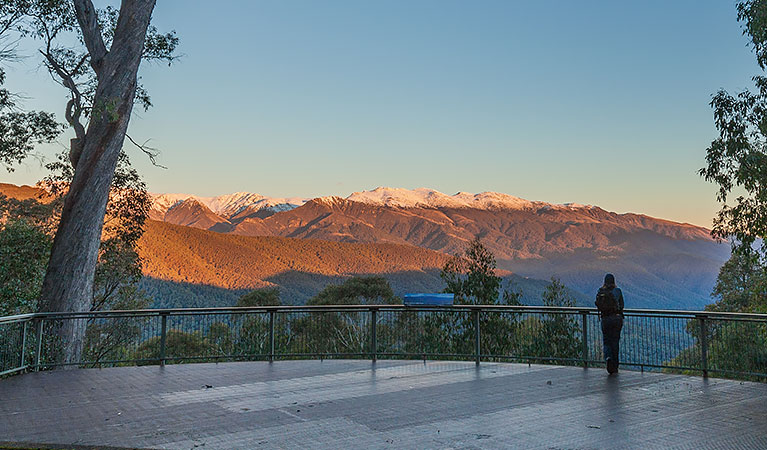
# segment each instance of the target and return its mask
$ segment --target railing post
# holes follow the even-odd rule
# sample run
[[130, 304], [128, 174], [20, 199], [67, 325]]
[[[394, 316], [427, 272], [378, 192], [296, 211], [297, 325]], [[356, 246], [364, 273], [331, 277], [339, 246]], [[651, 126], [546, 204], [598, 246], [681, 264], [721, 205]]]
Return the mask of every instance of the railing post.
[[43, 319], [39, 318], [36, 322], [36, 346], [35, 363], [34, 370], [39, 371], [41, 360], [42, 345], [43, 325]]
[[701, 361], [703, 374], [704, 378], [708, 376], [708, 369], [707, 358], [708, 342], [707, 335], [706, 318], [703, 316], [699, 316], [701, 347]]
[[588, 368], [589, 353], [588, 342], [588, 311], [581, 311], [582, 325], [582, 362], [584, 368]]
[[478, 367], [480, 365], [481, 353], [480, 341], [481, 337], [480, 328], [480, 312], [479, 308], [474, 310], [475, 334], [475, 362]]
[[21, 335], [21, 343], [20, 362], [19, 366], [20, 368], [25, 366], [25, 353], [26, 343], [27, 325], [27, 321], [24, 321], [23, 323]]
[[269, 362], [274, 362], [275, 348], [275, 310], [269, 310]]
[[371, 359], [373, 362], [377, 362], [377, 309], [371, 309], [371, 322], [370, 327], [371, 327], [370, 331], [371, 335]]
[[161, 312], [161, 328], [160, 351], [160, 363], [161, 367], [164, 367], [166, 360], [166, 349], [167, 327], [167, 322], [168, 312]]

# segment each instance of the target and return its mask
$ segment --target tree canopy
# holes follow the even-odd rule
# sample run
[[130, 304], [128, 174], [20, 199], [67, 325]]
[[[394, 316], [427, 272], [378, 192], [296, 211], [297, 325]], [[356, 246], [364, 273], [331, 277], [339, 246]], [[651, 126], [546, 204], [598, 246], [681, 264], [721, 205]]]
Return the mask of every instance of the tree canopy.
[[499, 300], [502, 286], [502, 278], [496, 274], [497, 263], [495, 257], [481, 242], [478, 235], [469, 244], [465, 251], [461, 254], [454, 255], [444, 266], [440, 274], [446, 285], [444, 293], [454, 293], [456, 304], [497, 304], [500, 300], [503, 304], [518, 305], [522, 294], [516, 290], [512, 289], [505, 290]]
[[[745, 90], [733, 95], [723, 89], [714, 94], [711, 101], [715, 124], [718, 134], [706, 150], [706, 166], [698, 171], [702, 177], [718, 186], [717, 199], [722, 205], [713, 223], [712, 235], [718, 239], [731, 241], [733, 252], [731, 259], [721, 268], [712, 296], [718, 298], [718, 302], [706, 309], [737, 311], [752, 311], [763, 308], [763, 295], [767, 278], [767, 183], [767, 76], [757, 75], [752, 78], [755, 86], [755, 91]], [[767, 2], [760, 0], [748, 0], [737, 3], [737, 18], [762, 70], [767, 69]]]
[[236, 307], [272, 306], [281, 306], [280, 292], [279, 288], [270, 288], [256, 289], [241, 296], [236, 303]]
[[310, 305], [347, 305], [366, 304], [370, 305], [379, 304], [393, 304], [400, 303], [400, 300], [396, 297], [388, 282], [384, 277], [378, 276], [356, 276], [350, 278], [340, 285], [331, 284], [327, 286], [314, 297], [306, 303]]
[[[765, 256], [765, 243], [763, 239], [767, 236], [767, 76], [757, 75], [752, 78], [757, 89], [753, 92], [746, 90], [734, 95], [722, 89], [715, 94], [710, 103], [714, 113], [714, 123], [719, 135], [709, 146], [706, 153], [706, 166], [698, 171], [703, 178], [718, 185], [717, 200], [722, 203], [722, 207], [714, 221], [712, 233], [716, 238], [733, 241], [733, 251], [746, 254], [758, 253], [763, 260]], [[767, 67], [767, 2], [760, 0], [748, 0], [737, 4], [738, 20], [743, 23], [743, 31], [756, 55], [757, 62], [763, 70]]]

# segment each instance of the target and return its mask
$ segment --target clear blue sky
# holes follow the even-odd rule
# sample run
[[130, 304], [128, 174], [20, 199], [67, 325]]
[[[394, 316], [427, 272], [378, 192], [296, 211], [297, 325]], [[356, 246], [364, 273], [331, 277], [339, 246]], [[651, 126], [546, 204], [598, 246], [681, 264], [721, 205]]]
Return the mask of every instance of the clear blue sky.
[[[704, 163], [705, 148], [715, 136], [709, 98], [720, 87], [734, 92], [748, 87], [758, 68], [737, 23], [734, 1], [482, 1], [408, 0], [386, 1], [219, 1], [158, 0], [154, 21], [160, 30], [176, 29], [184, 57], [175, 66], [144, 65], [142, 81], [150, 91], [155, 107], [132, 117], [131, 134], [138, 140], [148, 139], [163, 152], [159, 161], [170, 169], [155, 168], [135, 149], [128, 150], [153, 192], [183, 192], [209, 196], [246, 190], [273, 196], [343, 195], [380, 186], [412, 188], [429, 187], [446, 193], [498, 191], [533, 200], [595, 204], [613, 211], [635, 212], [708, 226], [717, 208], [713, 188], [695, 174]], [[63, 117], [65, 94], [40, 68], [32, 45], [23, 42], [21, 50], [30, 57], [10, 70], [8, 86], [27, 95], [26, 108], [46, 108]], [[30, 184], [42, 177], [39, 161], [31, 158], [13, 174], [0, 173], [0, 181]], [[58, 147], [39, 150], [48, 159], [69, 140], [68, 134]]]

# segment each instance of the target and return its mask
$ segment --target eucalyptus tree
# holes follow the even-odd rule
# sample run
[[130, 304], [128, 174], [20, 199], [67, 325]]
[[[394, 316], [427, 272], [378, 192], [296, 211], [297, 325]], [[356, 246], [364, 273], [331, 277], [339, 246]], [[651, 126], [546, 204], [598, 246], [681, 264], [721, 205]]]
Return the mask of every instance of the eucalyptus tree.
[[[767, 76], [757, 74], [753, 79], [756, 91], [746, 90], [733, 95], [722, 89], [714, 95], [710, 103], [714, 113], [714, 122], [719, 135], [707, 149], [706, 166], [698, 171], [705, 179], [718, 185], [717, 200], [723, 204], [714, 221], [712, 234], [719, 239], [732, 241], [734, 252], [758, 258], [763, 265], [766, 261], [767, 251], [764, 239], [767, 235]], [[767, 2], [760, 0], [750, 0], [737, 3], [738, 21], [743, 22], [743, 31], [755, 53], [757, 62], [763, 71], [767, 68]], [[727, 203], [734, 198], [734, 204]]]
[[[94, 278], [106, 211], [116, 167], [121, 154], [134, 104], [138, 103], [147, 109], [151, 104], [150, 97], [139, 83], [138, 70], [142, 60], [173, 62], [178, 40], [175, 33], [161, 34], [150, 23], [156, 0], [123, 0], [119, 8], [96, 9], [90, 0], [11, 0], [3, 3], [1, 23], [10, 23], [9, 28], [24, 36], [42, 41], [41, 55], [45, 66], [53, 78], [67, 90], [68, 98], [65, 109], [65, 120], [74, 132], [67, 157], [72, 168], [72, 179], [68, 188], [41, 293], [42, 309], [50, 311], [87, 311], [92, 307]], [[61, 327], [59, 334], [64, 347], [63, 363], [78, 361], [82, 351], [85, 326], [81, 321], [70, 321]], [[153, 158], [151, 149], [139, 146]], [[13, 160], [19, 160], [22, 154], [17, 154]]]

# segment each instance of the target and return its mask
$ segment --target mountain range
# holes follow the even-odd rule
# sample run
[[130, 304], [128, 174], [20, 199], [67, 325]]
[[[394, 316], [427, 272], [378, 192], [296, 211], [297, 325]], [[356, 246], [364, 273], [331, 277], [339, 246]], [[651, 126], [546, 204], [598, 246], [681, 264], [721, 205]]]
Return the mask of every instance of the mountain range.
[[[150, 220], [141, 244], [145, 276], [141, 284], [156, 298], [156, 306], [229, 306], [246, 290], [266, 286], [280, 286], [288, 303], [303, 303], [329, 283], [337, 283], [352, 275], [381, 274], [389, 279], [397, 293], [439, 291], [444, 287], [438, 272], [449, 256], [464, 251], [468, 242], [477, 235], [496, 257], [501, 275], [523, 290], [525, 303], [540, 304], [540, 294], [552, 275], [561, 278], [579, 304], [588, 305], [605, 272], [615, 273], [629, 307], [659, 309], [699, 309], [711, 302], [710, 293], [721, 265], [729, 256], [729, 246], [712, 240], [707, 229], [637, 214], [617, 214], [592, 205], [566, 204], [560, 205], [526, 200], [500, 193], [446, 195], [433, 190], [378, 188], [372, 191], [356, 192], [347, 197], [273, 198], [251, 193], [238, 193], [217, 197], [199, 197], [181, 194], [154, 194]], [[0, 194], [18, 198], [39, 197], [38, 188], [0, 184]]]
[[498, 259], [499, 268], [532, 279], [560, 278], [570, 287], [588, 296], [595, 290], [605, 272], [613, 272], [626, 293], [629, 306], [649, 308], [699, 309], [711, 302], [710, 294], [719, 268], [729, 256], [729, 247], [712, 239], [706, 228], [631, 213], [620, 214], [590, 205], [550, 203], [526, 200], [502, 193], [488, 192], [478, 194], [460, 193], [448, 195], [426, 188], [412, 190], [381, 187], [371, 191], [355, 192], [347, 197], [291, 198], [270, 198], [250, 193], [240, 193], [219, 197], [198, 197], [180, 194], [156, 195], [151, 217], [170, 223], [241, 236], [269, 236], [357, 243], [387, 243], [413, 246], [449, 254], [461, 252], [472, 238], [478, 236]]

